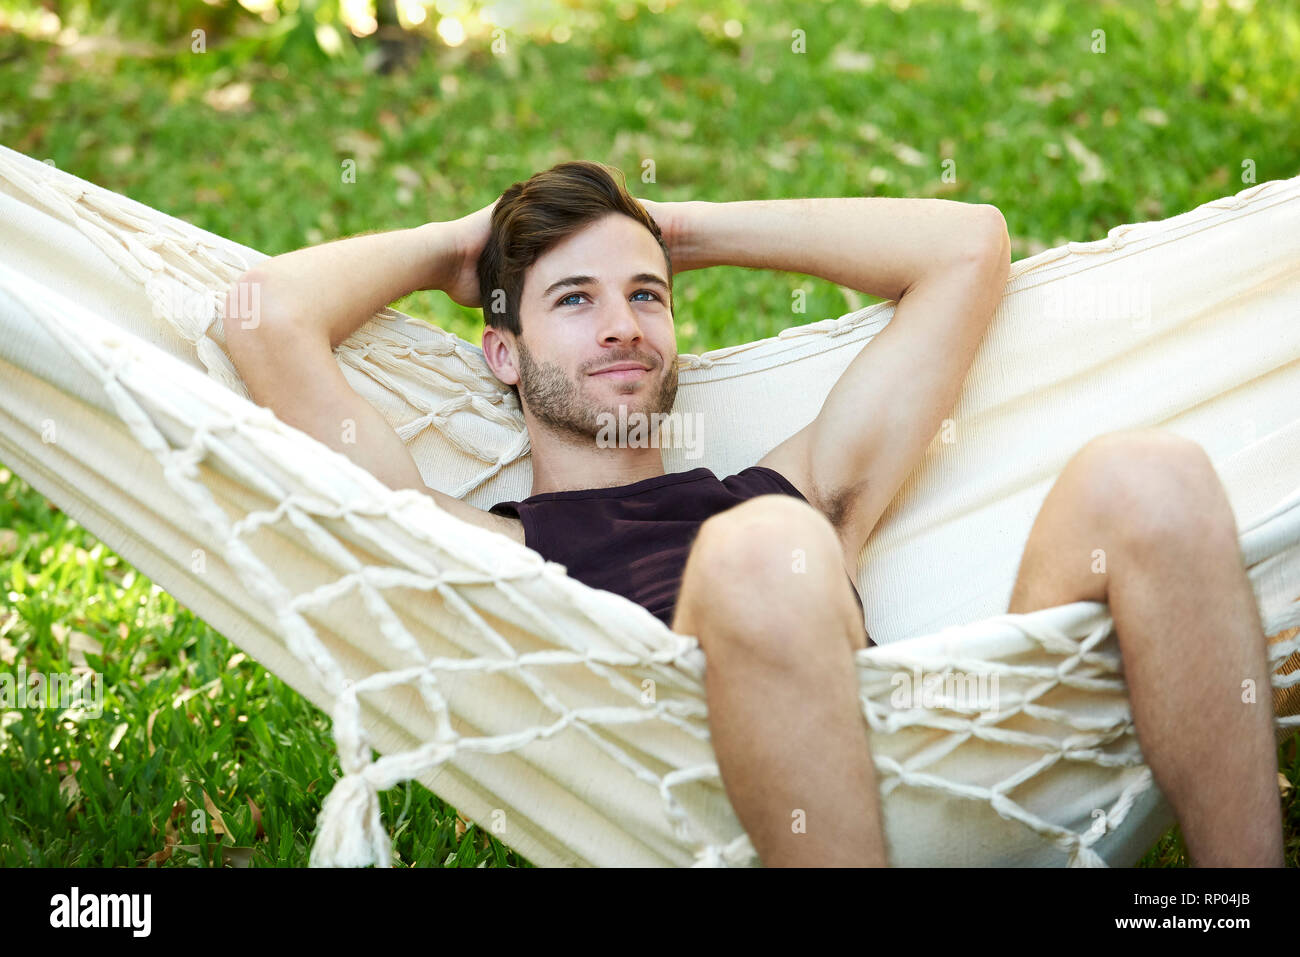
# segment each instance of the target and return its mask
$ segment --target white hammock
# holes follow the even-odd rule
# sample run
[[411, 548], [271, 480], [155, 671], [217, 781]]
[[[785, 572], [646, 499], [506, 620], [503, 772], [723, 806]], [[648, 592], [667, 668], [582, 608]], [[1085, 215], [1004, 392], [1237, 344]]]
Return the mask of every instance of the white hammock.
[[[393, 491], [346, 458], [251, 403], [226, 354], [218, 309], [228, 284], [263, 255], [17, 153], [0, 148], [0, 460], [273, 672], [332, 715], [343, 773], [323, 806], [312, 864], [388, 864], [390, 849], [376, 793], [413, 777], [538, 865], [752, 864], [756, 857], [725, 796], [709, 740], [700, 647], [620, 596], [587, 588], [526, 547], [453, 518], [416, 490]], [[1116, 227], [1104, 241], [1068, 244], [1017, 263], [953, 415], [956, 441], [936, 439], [866, 545], [857, 578], [875, 647], [856, 656], [892, 862], [901, 865], [1132, 865], [1173, 820], [1138, 750], [1107, 607], [1086, 601], [1019, 616], [1003, 614], [1031, 523], [1056, 474], [1088, 438], [1120, 428], [1156, 426], [1197, 440], [1213, 458], [1241, 525], [1241, 544], [1269, 635], [1300, 623], [1300, 177], [1261, 184], [1165, 221]], [[473, 344], [387, 309], [336, 350], [347, 380], [399, 430], [429, 484], [483, 508], [530, 491], [527, 434], [514, 396], [495, 380]], [[684, 358], [677, 411], [706, 413], [728, 440], [700, 461], [666, 449], [668, 471], [707, 465], [721, 477], [743, 469], [814, 417], [839, 372], [892, 317], [893, 304], [881, 304], [748, 344]], [[895, 676], [916, 669], [998, 675], [999, 709], [982, 715], [948, 697], [927, 708], [894, 707]], [[1271, 643], [1278, 713], [1295, 714], [1297, 639], [1292, 631]], [[1137, 291], [1146, 319], [1126, 316], [1111, 294]], [[1103, 308], [1075, 310], [1093, 296]]]

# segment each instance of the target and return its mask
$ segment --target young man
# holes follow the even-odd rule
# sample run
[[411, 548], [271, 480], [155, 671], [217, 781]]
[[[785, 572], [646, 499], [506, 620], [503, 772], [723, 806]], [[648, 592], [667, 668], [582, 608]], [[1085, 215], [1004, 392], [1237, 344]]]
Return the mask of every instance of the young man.
[[[867, 727], [859, 705], [853, 653], [869, 644], [853, 576], [871, 530], [950, 412], [1007, 281], [1010, 245], [1004, 219], [995, 207], [929, 199], [849, 198], [667, 203], [639, 202], [599, 163], [565, 162], [510, 187], [495, 203], [459, 220], [345, 239], [271, 258], [240, 278], [260, 286], [260, 316], [226, 322], [229, 349], [255, 400], [365, 467], [391, 487], [426, 489], [448, 512], [532, 547], [588, 584], [622, 593], [702, 643], [711, 734], [725, 790], [764, 865], [884, 865], [887, 861]], [[1197, 444], [1156, 430], [1104, 435], [1090, 442], [1068, 463], [1043, 504], [1029, 536], [1008, 611], [1021, 612], [1079, 600], [1107, 601], [1114, 617], [1140, 746], [1179, 820], [1194, 864], [1281, 866], [1282, 842], [1271, 698], [1243, 704], [1242, 681], [1268, 689], [1265, 637], [1239, 551], [1235, 518], [1209, 458]], [[678, 389], [672, 287], [675, 272], [722, 264], [796, 271], [898, 302], [893, 320], [845, 369], [814, 420], [737, 475], [720, 479], [705, 467], [666, 475], [659, 448], [598, 442], [603, 413], [668, 413]], [[416, 289], [443, 289], [459, 304], [484, 307], [483, 356], [500, 381], [516, 389], [531, 442], [533, 485], [529, 498], [481, 510], [426, 486], [410, 454], [383, 417], [349, 387], [331, 351], [384, 305]], [[1107, 572], [1093, 572], [1096, 548], [1106, 550]], [[795, 808], [803, 810], [807, 832], [791, 832]], [[806, 574], [791, 573], [796, 548], [805, 556]], [[343, 421], [355, 422], [355, 442], [342, 442]]]

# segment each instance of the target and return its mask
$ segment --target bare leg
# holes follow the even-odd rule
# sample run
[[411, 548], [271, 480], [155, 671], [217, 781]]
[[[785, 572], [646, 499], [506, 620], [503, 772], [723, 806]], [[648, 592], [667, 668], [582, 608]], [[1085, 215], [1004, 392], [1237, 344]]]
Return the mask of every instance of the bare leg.
[[1044, 501], [1028, 540], [1008, 611], [1019, 613], [1079, 600], [1108, 601], [1114, 619], [1139, 743], [1160, 789], [1174, 810], [1195, 866], [1282, 866], [1282, 836], [1272, 699], [1262, 623], [1240, 553], [1236, 521], [1212, 463], [1199, 444], [1155, 430], [1116, 433], [1097, 438], [1072, 459]]
[[852, 651], [867, 647], [862, 617], [843, 570], [840, 548], [829, 521], [813, 507], [790, 496], [764, 494], [705, 521], [696, 538], [686, 565], [672, 630], [697, 636], [707, 657], [705, 684], [712, 738], [724, 787], [735, 811], [765, 866], [885, 866], [887, 859], [879, 814], [879, 792], [869, 750], [867, 725], [861, 709]]

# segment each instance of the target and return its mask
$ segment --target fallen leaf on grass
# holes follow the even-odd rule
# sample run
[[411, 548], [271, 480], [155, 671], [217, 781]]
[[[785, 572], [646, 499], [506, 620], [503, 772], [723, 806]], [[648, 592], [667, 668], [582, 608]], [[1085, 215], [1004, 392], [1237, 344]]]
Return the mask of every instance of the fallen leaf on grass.
[[224, 835], [229, 833], [221, 813], [205, 790], [203, 790], [204, 805], [210, 819], [213, 832], [220, 835]]
[[1138, 111], [1138, 117], [1141, 121], [1154, 126], [1162, 127], [1168, 125], [1168, 118], [1164, 111], [1154, 107], [1144, 107]]
[[124, 722], [117, 725], [114, 729], [108, 743], [108, 750], [114, 751], [129, 727], [128, 723]]
[[[230, 866], [236, 868], [247, 868], [251, 861], [255, 848], [249, 847], [238, 847], [224, 844], [219, 845], [223, 866]], [[173, 850], [198, 855], [201, 851], [200, 845], [194, 844], [175, 844]]]
[[[177, 799], [167, 819], [164, 823], [164, 837], [167, 843], [176, 844], [181, 836], [179, 818], [183, 817], [186, 809], [186, 802], [182, 799]], [[158, 830], [154, 825], [152, 833], [157, 834]]]
[[925, 166], [931, 162], [924, 154], [907, 144], [896, 142], [890, 149], [897, 161], [910, 166]]
[[178, 708], [182, 703], [199, 694], [205, 693], [212, 698], [221, 693], [221, 679], [218, 677], [196, 688], [186, 688], [173, 699], [173, 708]]
[[236, 111], [248, 104], [251, 98], [252, 88], [251, 84], [245, 81], [237, 81], [216, 89], [208, 91], [203, 95], [204, 101], [214, 110], [220, 112]]
[[139, 866], [144, 867], [151, 863], [160, 866], [172, 856], [177, 845], [176, 838], [169, 834], [165, 836], [165, 846], [163, 850], [154, 853], [148, 856]]
[[1077, 176], [1078, 183], [1085, 184], [1106, 179], [1105, 165], [1098, 155], [1090, 150], [1082, 142], [1067, 132], [1063, 137], [1067, 149], [1075, 160], [1080, 164], [1081, 168]]
[[146, 724], [146, 741], [150, 755], [152, 756], [156, 750], [152, 740], [152, 730], [155, 720], [162, 709], [156, 709], [149, 714]]
[[870, 72], [874, 68], [875, 60], [873, 55], [867, 52], [863, 52], [840, 44], [833, 49], [829, 58], [829, 68], [837, 72], [860, 73]]
[[102, 644], [92, 636], [81, 631], [73, 630], [69, 636], [69, 662], [75, 668], [83, 668], [89, 666], [86, 657], [87, 653], [99, 656], [103, 654]]
[[265, 834], [262, 822], [262, 812], [252, 800], [250, 796], [245, 796], [251, 812], [253, 821], [256, 827], [255, 841], [263, 838]]
[[237, 868], [248, 868], [256, 848], [250, 847], [223, 846], [221, 850], [223, 862], [229, 862], [230, 866]]
[[61, 795], [71, 805], [80, 793], [80, 788], [75, 773], [70, 773], [61, 779], [59, 787]]

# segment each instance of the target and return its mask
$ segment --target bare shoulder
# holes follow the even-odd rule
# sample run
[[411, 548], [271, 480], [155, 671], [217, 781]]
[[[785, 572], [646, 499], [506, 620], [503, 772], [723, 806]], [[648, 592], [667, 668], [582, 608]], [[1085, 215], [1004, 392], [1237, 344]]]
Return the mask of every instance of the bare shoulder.
[[504, 535], [520, 544], [525, 544], [525, 537], [522, 522], [518, 519], [494, 514], [439, 491], [426, 486], [426, 491], [440, 507], [462, 521]]

